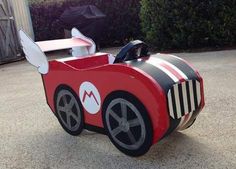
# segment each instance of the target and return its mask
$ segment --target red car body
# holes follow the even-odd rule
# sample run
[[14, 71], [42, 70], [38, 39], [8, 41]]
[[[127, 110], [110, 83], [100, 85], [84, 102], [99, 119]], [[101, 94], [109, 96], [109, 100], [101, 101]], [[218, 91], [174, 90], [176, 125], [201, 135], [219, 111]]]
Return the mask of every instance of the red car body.
[[[55, 114], [64, 130], [70, 134], [75, 136], [80, 134], [84, 128], [94, 131], [100, 132], [108, 135], [113, 144], [121, 151], [126, 154], [132, 156], [140, 156], [147, 152], [151, 146], [174, 131], [186, 129], [193, 124], [197, 116], [204, 106], [204, 99], [203, 80], [197, 71], [188, 63], [182, 59], [172, 55], [162, 54], [149, 55], [146, 44], [138, 40], [131, 42], [125, 46], [115, 58], [111, 54], [103, 53], [95, 53], [96, 49], [96, 45], [93, 41], [82, 34], [76, 29], [72, 29], [72, 38], [70, 39], [47, 41], [34, 43], [23, 31], [19, 32], [23, 49], [26, 55], [26, 59], [33, 65], [37, 67], [42, 76], [45, 92], [47, 102], [53, 113]], [[72, 57], [56, 60], [48, 61], [44, 52], [63, 49], [72, 48]]]
[[[153, 128], [153, 144], [158, 141], [170, 132], [177, 128], [177, 126], [171, 126], [170, 116], [168, 108], [167, 94], [157, 81], [144, 71], [127, 63], [111, 64], [108, 63], [108, 54], [97, 54], [97, 56], [93, 56], [81, 59], [74, 59], [63, 62], [55, 60], [49, 62], [49, 73], [45, 75], [42, 75], [47, 101], [50, 108], [55, 112], [55, 93], [57, 88], [62, 85], [68, 86], [74, 90], [79, 97], [79, 87], [83, 82], [88, 81], [94, 84], [97, 88], [100, 94], [102, 104], [108, 95], [113, 93], [115, 91], [125, 91], [130, 93], [137, 97], [142, 102], [149, 114]], [[101, 107], [97, 114], [91, 114], [86, 111], [87, 110], [83, 108], [85, 124], [89, 126], [93, 126], [99, 128], [104, 128], [102, 118], [102, 105]], [[204, 105], [203, 81], [199, 73], [183, 60], [179, 60], [194, 71], [197, 79], [200, 83], [201, 97], [201, 101], [193, 116], [188, 121], [185, 127], [191, 124]], [[186, 81], [180, 74], [169, 68], [178, 78], [180, 83]], [[143, 58], [138, 62], [144, 62], [150, 58]], [[87, 92], [87, 97], [93, 97], [95, 96]], [[83, 92], [86, 96], [86, 91]], [[166, 57], [172, 57], [167, 55], [166, 55]], [[167, 69], [168, 65], [166, 65]]]

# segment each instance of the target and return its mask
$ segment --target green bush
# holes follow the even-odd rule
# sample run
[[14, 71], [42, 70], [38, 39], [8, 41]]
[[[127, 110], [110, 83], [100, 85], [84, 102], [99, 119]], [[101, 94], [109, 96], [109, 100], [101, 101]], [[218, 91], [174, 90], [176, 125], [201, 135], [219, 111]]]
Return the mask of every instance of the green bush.
[[67, 7], [81, 5], [94, 5], [98, 7], [101, 11], [107, 15], [107, 21], [102, 34], [101, 45], [104, 46], [111, 46], [122, 43], [127, 40], [132, 39], [138, 38], [141, 34], [141, 28], [139, 16], [140, 6], [140, 0], [87, 0], [66, 0], [68, 1], [50, 2], [38, 3], [35, 1], [30, 4], [30, 8], [35, 36], [36, 41], [41, 40], [62, 38], [64, 34], [63, 30], [60, 25], [58, 25], [56, 21], [62, 13]]
[[148, 42], [160, 49], [171, 49], [175, 48], [180, 49], [192, 48], [207, 47], [215, 47], [228, 45], [232, 45], [236, 44], [236, 0], [191, 0], [187, 1], [181, 0], [141, 0], [141, 15], [140, 13], [142, 29]]

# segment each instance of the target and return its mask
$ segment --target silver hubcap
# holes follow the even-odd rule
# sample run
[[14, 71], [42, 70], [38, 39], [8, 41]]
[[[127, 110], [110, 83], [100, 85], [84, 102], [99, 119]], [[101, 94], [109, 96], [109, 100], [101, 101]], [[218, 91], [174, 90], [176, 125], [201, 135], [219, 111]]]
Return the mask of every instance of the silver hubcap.
[[70, 91], [62, 89], [58, 94], [57, 100], [56, 103], [58, 115], [61, 121], [68, 130], [72, 131], [76, 131], [79, 127], [81, 123], [80, 109], [78, 103], [76, 99]]
[[145, 125], [142, 117], [140, 113], [136, 107], [133, 104], [126, 100], [121, 98], [117, 98], [112, 101], [108, 106], [107, 110], [106, 111], [106, 121], [109, 132], [111, 135], [114, 141], [120, 146], [126, 149], [133, 150], [137, 149], [144, 143], [146, 132]]

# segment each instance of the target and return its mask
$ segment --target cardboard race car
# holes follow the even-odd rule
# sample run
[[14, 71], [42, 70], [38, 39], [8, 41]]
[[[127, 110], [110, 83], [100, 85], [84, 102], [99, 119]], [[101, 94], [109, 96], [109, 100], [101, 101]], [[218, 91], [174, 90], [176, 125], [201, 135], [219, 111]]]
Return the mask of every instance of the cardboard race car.
[[[75, 27], [72, 31], [72, 39], [67, 39], [38, 42], [34, 42], [22, 31], [19, 32], [24, 52], [27, 59], [30, 63], [37, 67], [42, 76], [47, 103], [60, 122], [65, 131], [72, 135], [79, 135], [84, 128], [90, 130], [102, 133], [107, 134], [114, 145], [122, 152], [131, 156], [140, 156], [147, 152], [151, 146], [174, 131], [186, 129], [193, 124], [197, 116], [204, 106], [203, 81], [198, 72], [184, 60], [175, 56], [167, 54], [160, 54], [148, 55], [147, 46], [146, 44], [138, 40], [131, 42], [121, 49], [120, 53], [115, 57], [107, 53], [95, 53], [96, 46], [94, 42], [90, 39], [81, 34]], [[44, 52], [63, 49], [72, 48], [72, 57], [48, 61]]]

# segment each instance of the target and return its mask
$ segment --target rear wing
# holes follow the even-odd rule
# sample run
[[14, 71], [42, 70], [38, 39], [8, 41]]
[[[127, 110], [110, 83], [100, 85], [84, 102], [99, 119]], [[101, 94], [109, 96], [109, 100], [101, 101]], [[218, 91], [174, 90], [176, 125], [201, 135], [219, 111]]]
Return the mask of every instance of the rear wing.
[[85, 36], [81, 33], [75, 28], [73, 28], [71, 32], [72, 36], [72, 38], [68, 39], [64, 39], [54, 40], [35, 42], [22, 30], [19, 31], [19, 35], [22, 47], [26, 57], [29, 63], [38, 68], [38, 71], [42, 74], [47, 74], [49, 70], [48, 61], [44, 52], [55, 51], [57, 50], [68, 49], [72, 48], [72, 55], [76, 57], [80, 57], [81, 56], [94, 54], [96, 51], [96, 46], [93, 40]]
[[90, 47], [91, 45], [91, 44], [81, 39], [75, 38], [71, 38], [69, 39], [61, 39], [57, 40], [41, 41], [35, 43], [40, 47], [40, 49], [44, 52], [54, 51], [58, 50], [67, 49], [75, 47]]

